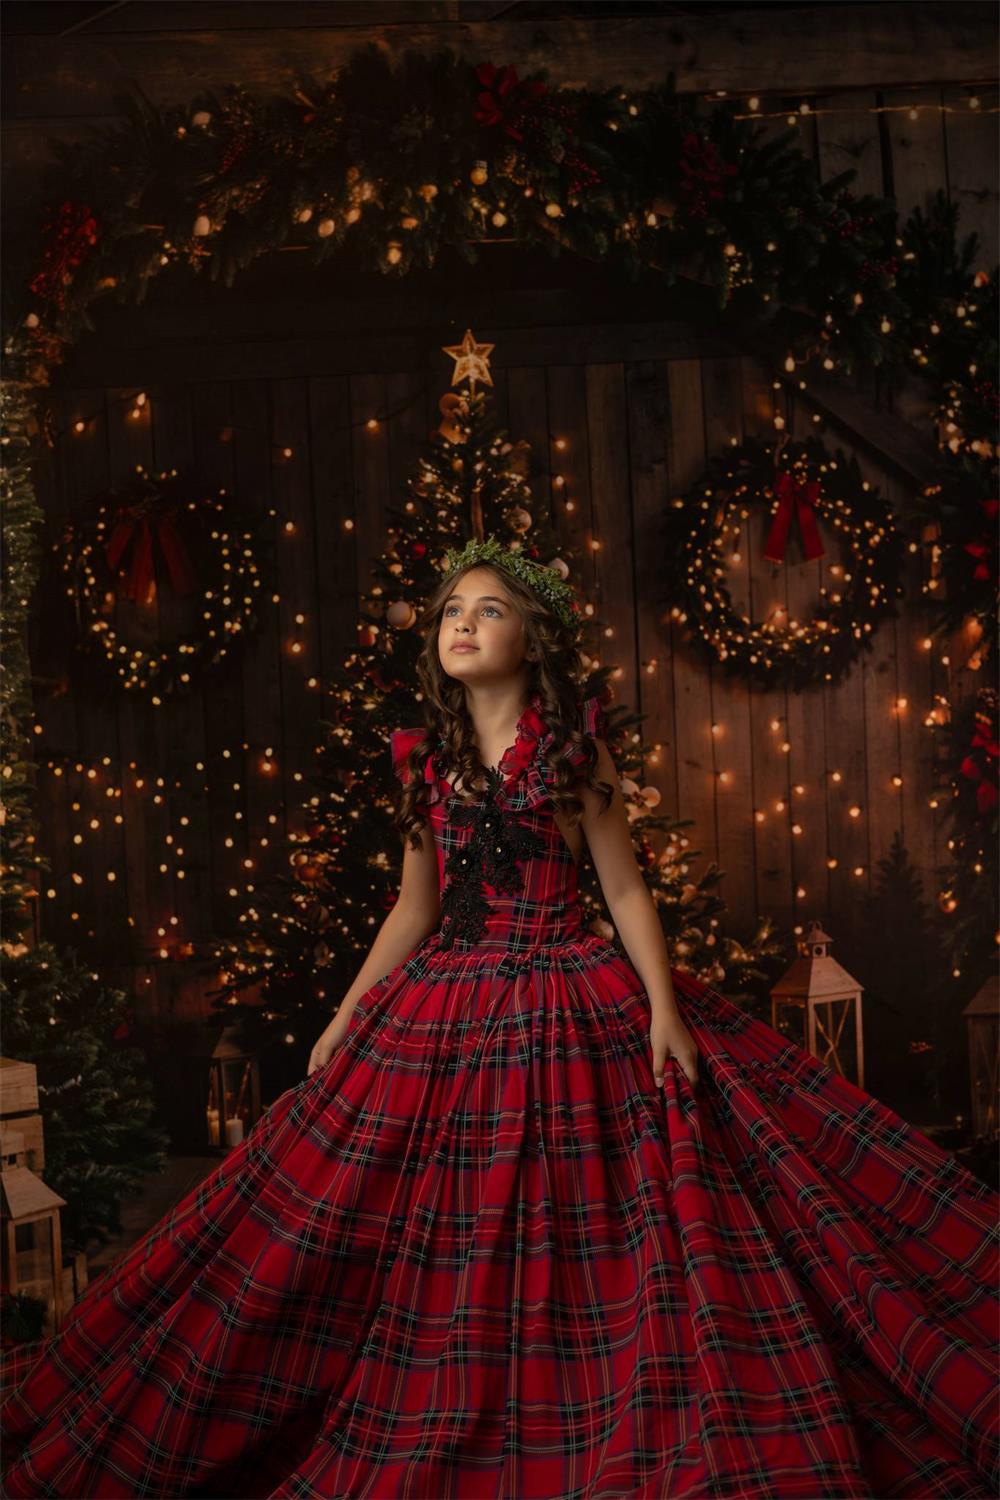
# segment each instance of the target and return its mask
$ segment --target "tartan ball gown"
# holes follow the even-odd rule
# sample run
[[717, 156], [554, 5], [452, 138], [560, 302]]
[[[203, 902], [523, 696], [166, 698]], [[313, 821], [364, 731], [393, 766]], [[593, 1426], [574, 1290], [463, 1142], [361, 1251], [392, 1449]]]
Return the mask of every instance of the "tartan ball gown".
[[[532, 697], [511, 746], [471, 806], [456, 796], [430, 753], [423, 767], [442, 890], [441, 922], [408, 958], [362, 994], [347, 1036], [327, 1064], [281, 1095], [209, 1176], [87, 1289], [49, 1344], [10, 1355], [1, 1429], [4, 1497], [233, 1497], [461, 1500], [815, 1500], [819, 1497], [992, 1497], [998, 1490], [998, 1196], [893, 1111], [690, 975], [673, 973], [678, 1007], [701, 1052], [697, 1086], [671, 1058], [657, 1090], [648, 1040], [650, 1000], [620, 949], [583, 927], [575, 861], [552, 813], [546, 729]], [[419, 729], [392, 735], [393, 764], [404, 780]], [[604, 735], [601, 704], [588, 698], [580, 727]]]

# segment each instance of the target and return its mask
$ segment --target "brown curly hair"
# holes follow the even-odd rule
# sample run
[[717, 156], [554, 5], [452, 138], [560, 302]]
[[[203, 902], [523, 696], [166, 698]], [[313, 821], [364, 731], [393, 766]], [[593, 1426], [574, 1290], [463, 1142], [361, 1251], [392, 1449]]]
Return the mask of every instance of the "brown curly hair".
[[[438, 637], [443, 610], [460, 577], [474, 567], [487, 568], [501, 583], [524, 622], [525, 655], [530, 671], [528, 694], [539, 693], [539, 715], [553, 735], [545, 760], [556, 774], [551, 800], [575, 828], [585, 805], [572, 789], [583, 779], [590, 789], [601, 792], [603, 812], [611, 803], [614, 787], [596, 777], [597, 747], [578, 729], [581, 697], [577, 684], [584, 679], [583, 663], [569, 630], [534, 591], [509, 572], [481, 562], [471, 563], [441, 581], [424, 605], [414, 627], [425, 638], [416, 665], [424, 714], [424, 737], [414, 744], [407, 759], [409, 779], [400, 789], [393, 817], [394, 826], [413, 848], [420, 847], [419, 830], [428, 823], [423, 768], [429, 753], [435, 752], [435, 768], [442, 774], [457, 769], [463, 789], [484, 786], [485, 773], [474, 738], [474, 727], [466, 705], [464, 685], [446, 673], [439, 660]], [[579, 771], [567, 760], [567, 749], [583, 750], [583, 767]], [[454, 794], [472, 799], [477, 793], [463, 790]]]

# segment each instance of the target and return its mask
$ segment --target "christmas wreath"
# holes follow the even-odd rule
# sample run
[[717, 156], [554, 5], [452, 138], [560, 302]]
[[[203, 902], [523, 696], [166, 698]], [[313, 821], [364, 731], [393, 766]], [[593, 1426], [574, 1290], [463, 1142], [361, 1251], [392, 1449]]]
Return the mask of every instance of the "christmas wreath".
[[[171, 470], [152, 475], [140, 467], [134, 479], [99, 496], [94, 514], [66, 522], [52, 549], [74, 609], [81, 646], [90, 651], [121, 691], [148, 696], [155, 705], [168, 693], [176, 695], [192, 690], [205, 675], [250, 636], [257, 622], [257, 596], [263, 585], [258, 518], [237, 506], [225, 492], [199, 499], [191, 498], [192, 481]], [[162, 639], [166, 603], [184, 628], [170, 641]]]
[[[902, 545], [889, 504], [839, 449], [832, 457], [817, 438], [767, 445], [752, 439], [725, 450], [691, 490], [668, 506], [665, 560], [667, 595], [672, 617], [685, 626], [696, 647], [731, 673], [750, 676], [769, 686], [783, 683], [797, 691], [814, 682], [836, 682], [870, 643], [878, 622], [896, 613]], [[792, 618], [779, 600], [758, 620], [735, 605], [726, 581], [727, 555], [738, 554], [740, 533], [754, 506], [765, 505], [771, 515], [763, 556], [778, 567], [784, 561], [794, 521], [806, 560], [826, 558], [821, 530], [839, 539], [839, 555], [825, 566], [826, 584], [817, 579], [817, 606], [808, 620]]]

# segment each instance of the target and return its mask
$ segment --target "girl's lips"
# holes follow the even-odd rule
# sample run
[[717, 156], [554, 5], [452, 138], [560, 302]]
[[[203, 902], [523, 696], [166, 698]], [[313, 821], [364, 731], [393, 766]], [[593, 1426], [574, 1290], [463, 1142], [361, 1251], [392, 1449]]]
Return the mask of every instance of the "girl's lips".
[[454, 652], [457, 651], [474, 651], [479, 649], [477, 647], [465, 644], [455, 645], [450, 649]]

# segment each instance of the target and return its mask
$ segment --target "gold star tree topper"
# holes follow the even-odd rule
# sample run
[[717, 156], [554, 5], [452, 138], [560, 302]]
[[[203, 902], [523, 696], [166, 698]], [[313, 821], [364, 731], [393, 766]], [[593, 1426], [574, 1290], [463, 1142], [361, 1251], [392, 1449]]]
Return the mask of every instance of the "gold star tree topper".
[[478, 344], [471, 330], [467, 329], [461, 344], [453, 346], [442, 346], [444, 352], [456, 362], [452, 382], [452, 386], [458, 386], [463, 379], [469, 379], [470, 391], [474, 393], [476, 383], [493, 386], [488, 357], [496, 345], [489, 343]]

